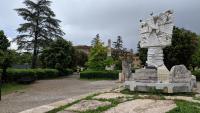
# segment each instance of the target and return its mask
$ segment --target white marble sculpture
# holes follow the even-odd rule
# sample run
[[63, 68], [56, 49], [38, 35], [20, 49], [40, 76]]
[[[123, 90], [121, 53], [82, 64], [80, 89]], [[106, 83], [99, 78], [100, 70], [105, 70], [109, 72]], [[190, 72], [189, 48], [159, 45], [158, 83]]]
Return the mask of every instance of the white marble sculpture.
[[151, 13], [151, 17], [145, 21], [140, 21], [140, 46], [143, 48], [148, 48], [147, 64], [146, 68], [141, 69], [137, 69], [134, 74], [131, 75], [130, 79], [126, 80], [125, 83], [125, 87], [129, 88], [132, 91], [143, 91], [148, 92], [151, 88], [167, 93], [172, 93], [189, 92], [193, 92], [195, 89], [197, 85], [196, 84], [196, 77], [192, 75], [190, 71], [183, 65], [176, 65], [172, 67], [170, 71], [168, 70], [164, 64], [163, 59], [163, 48], [167, 46], [171, 45], [172, 34], [173, 28], [173, 11], [169, 10], [167, 12], [161, 13], [157, 16], [153, 16]]
[[168, 11], [158, 14], [160, 15], [154, 16], [152, 13], [150, 19], [148, 19], [144, 21], [141, 20], [140, 23], [140, 30], [139, 28], [140, 34], [140, 46], [143, 48], [148, 48], [148, 53], [147, 62], [146, 62], [148, 66], [159, 67], [163, 65], [164, 65], [163, 58], [163, 48], [167, 46], [171, 45], [172, 33], [174, 24], [173, 23], [173, 11], [169, 10]]

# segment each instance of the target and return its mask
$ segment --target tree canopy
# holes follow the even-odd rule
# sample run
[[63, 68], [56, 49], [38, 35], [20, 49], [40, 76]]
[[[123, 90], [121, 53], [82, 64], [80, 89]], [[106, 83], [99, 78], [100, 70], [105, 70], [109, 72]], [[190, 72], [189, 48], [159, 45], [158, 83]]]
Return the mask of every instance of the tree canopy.
[[59, 22], [60, 24], [61, 20], [55, 19], [56, 14], [55, 16], [54, 12], [50, 9], [51, 1], [47, 0], [36, 0], [38, 1], [24, 0], [25, 8], [20, 8], [16, 9], [17, 12], [19, 16], [23, 16], [22, 17], [26, 22], [22, 24], [20, 24], [20, 26], [17, 30], [20, 34], [15, 39], [15, 40], [19, 46], [18, 45], [18, 49], [33, 50], [32, 67], [33, 68], [37, 67], [36, 66], [37, 56], [39, 52], [39, 50], [49, 44], [52, 40], [54, 38], [62, 37], [64, 34], [60, 28]]
[[174, 27], [172, 39], [172, 45], [164, 49], [164, 60], [165, 64], [169, 70], [172, 66], [176, 65], [183, 64], [187, 67], [189, 68], [190, 65], [192, 60], [192, 56], [195, 52], [198, 47], [198, 41], [196, 33], [190, 31], [183, 28]]
[[107, 57], [107, 53], [106, 55], [107, 50], [103, 43], [100, 39], [99, 35], [97, 34], [95, 38], [93, 39], [92, 44], [92, 48], [91, 48], [87, 64], [88, 68], [94, 70], [104, 70], [106, 65], [105, 62], [105, 61]]
[[62, 69], [64, 68], [68, 68], [70, 63], [71, 63], [73, 54], [74, 54], [74, 48], [72, 47], [72, 43], [62, 38], [59, 38], [57, 39], [50, 44], [50, 46], [44, 49], [41, 54], [40, 57], [43, 67], [48, 68], [46, 67], [51, 68], [58, 68], [58, 67]]

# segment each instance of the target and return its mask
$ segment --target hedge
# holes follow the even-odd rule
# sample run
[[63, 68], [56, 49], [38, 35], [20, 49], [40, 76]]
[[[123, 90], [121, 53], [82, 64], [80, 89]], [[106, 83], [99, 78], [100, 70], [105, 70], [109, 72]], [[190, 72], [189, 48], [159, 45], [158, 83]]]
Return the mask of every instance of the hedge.
[[[55, 69], [8, 69], [7, 72], [7, 77], [9, 82], [13, 82], [13, 81], [15, 82], [19, 80], [20, 79], [32, 79], [36, 80], [47, 79], [55, 78], [61, 76], [66, 76], [73, 73], [74, 72], [70, 69], [66, 69], [61, 72]], [[1, 73], [3, 71], [1, 70], [0, 70]]]
[[196, 71], [192, 71], [192, 73], [195, 77], [196, 76], [197, 81], [200, 81], [200, 70], [194, 70]]
[[114, 80], [118, 79], [119, 72], [117, 71], [99, 71], [87, 70], [80, 73], [80, 78], [89, 79], [110, 79]]

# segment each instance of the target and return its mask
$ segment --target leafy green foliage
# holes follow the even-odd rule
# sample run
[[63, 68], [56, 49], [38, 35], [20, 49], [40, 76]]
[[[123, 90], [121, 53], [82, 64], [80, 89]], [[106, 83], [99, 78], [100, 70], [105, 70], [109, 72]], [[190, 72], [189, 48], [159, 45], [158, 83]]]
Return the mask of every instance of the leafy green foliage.
[[194, 70], [193, 72], [192, 70], [192, 75], [196, 76], [197, 81], [200, 81], [200, 70]]
[[52, 40], [54, 38], [62, 37], [64, 34], [60, 28], [60, 26], [59, 24], [61, 21], [57, 19], [55, 19], [55, 15], [51, 8], [50, 9], [51, 1], [47, 0], [36, 0], [38, 1], [24, 0], [25, 8], [21, 8], [17, 9], [16, 10], [19, 16], [23, 16], [22, 17], [26, 22], [22, 24], [20, 24], [20, 26], [17, 30], [20, 34], [15, 39], [15, 40], [19, 46], [18, 45], [18, 49], [33, 50], [32, 68], [34, 68], [36, 67], [36, 63], [39, 50], [49, 44]]
[[3, 31], [0, 31], [0, 50], [5, 51], [7, 50], [10, 45], [10, 43], [6, 36], [5, 35]]
[[195, 52], [192, 56], [191, 61], [191, 66], [193, 69], [194, 71], [195, 69], [195, 67], [200, 67], [200, 35], [198, 38], [198, 46]]
[[80, 73], [80, 78], [93, 79], [111, 79], [115, 80], [119, 78], [118, 77], [119, 72], [117, 71], [99, 71], [87, 70]]
[[107, 57], [105, 61], [104, 61], [106, 66], [110, 66], [114, 64], [115, 64], [114, 59], [111, 57]]
[[56, 68], [60, 70], [64, 69], [65, 68], [69, 67], [69, 65], [72, 61], [72, 57], [74, 53], [74, 48], [72, 47], [72, 43], [63, 39], [64, 38], [58, 38], [58, 39], [52, 42], [49, 47], [45, 48], [42, 52], [40, 56], [40, 57], [43, 67], [48, 68], [46, 67], [51, 68]]
[[148, 49], [144, 48], [141, 48], [139, 42], [138, 44], [138, 54], [141, 61], [141, 64], [144, 65], [146, 64], [147, 59], [147, 55]]
[[10, 45], [10, 43], [6, 36], [5, 36], [3, 31], [0, 31], [0, 45], [1, 43], [0, 48], [0, 68], [4, 69], [2, 71], [2, 76], [0, 76], [1, 77], [0, 79], [4, 81], [2, 82], [7, 82], [7, 76], [6, 72], [8, 67], [11, 65], [12, 61], [12, 55], [10, 50], [8, 50], [8, 48]]
[[122, 65], [122, 62], [120, 58], [120, 57], [123, 52], [123, 41], [121, 36], [118, 36], [116, 41], [112, 43], [114, 44], [113, 45], [114, 49], [112, 51], [112, 55], [113, 59], [115, 62], [115, 67], [117, 70], [121, 70], [122, 68], [121, 63]]
[[85, 52], [75, 49], [74, 54], [72, 56], [72, 62], [70, 63], [70, 67], [80, 66], [84, 67], [86, 63], [88, 60], [88, 56]]
[[[58, 70], [54, 69], [9, 69], [7, 70], [8, 80], [10, 82], [16, 82], [20, 79], [26, 78], [37, 79], [37, 80], [46, 79], [55, 78], [61, 76], [60, 72]], [[61, 74], [65, 76], [66, 76], [72, 73], [72, 70], [70, 69], [64, 69], [63, 73]]]
[[173, 32], [172, 45], [170, 46], [165, 48], [164, 51], [164, 60], [165, 64], [168, 68], [169, 70], [172, 66], [176, 65], [183, 64], [188, 68], [192, 60], [192, 56], [195, 52], [198, 46], [198, 42], [196, 33], [194, 33], [188, 30], [183, 29], [180, 29], [176, 27], [175, 26]]
[[106, 51], [107, 51], [106, 47], [104, 47], [103, 41], [102, 43], [99, 37], [99, 35], [98, 35], [93, 39], [92, 44], [92, 46], [89, 56], [87, 64], [88, 68], [94, 70], [104, 70], [106, 65], [105, 63], [106, 57], [107, 59]]

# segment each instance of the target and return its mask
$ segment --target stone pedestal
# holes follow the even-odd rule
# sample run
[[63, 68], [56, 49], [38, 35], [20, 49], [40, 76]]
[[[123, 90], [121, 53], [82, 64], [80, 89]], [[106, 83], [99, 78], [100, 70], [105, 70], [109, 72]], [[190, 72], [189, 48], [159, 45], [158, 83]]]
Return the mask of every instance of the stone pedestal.
[[172, 68], [169, 73], [165, 66], [163, 66], [156, 70], [157, 69], [142, 69], [136, 70], [136, 74], [132, 74], [132, 76], [130, 80], [125, 81], [125, 87], [131, 90], [132, 91], [137, 91], [150, 92], [153, 90], [157, 90], [165, 93], [169, 93], [188, 92], [193, 92], [195, 89], [197, 85], [196, 84], [196, 80], [195, 76], [193, 76], [189, 70], [188, 71], [184, 65], [179, 65], [172, 67]]

